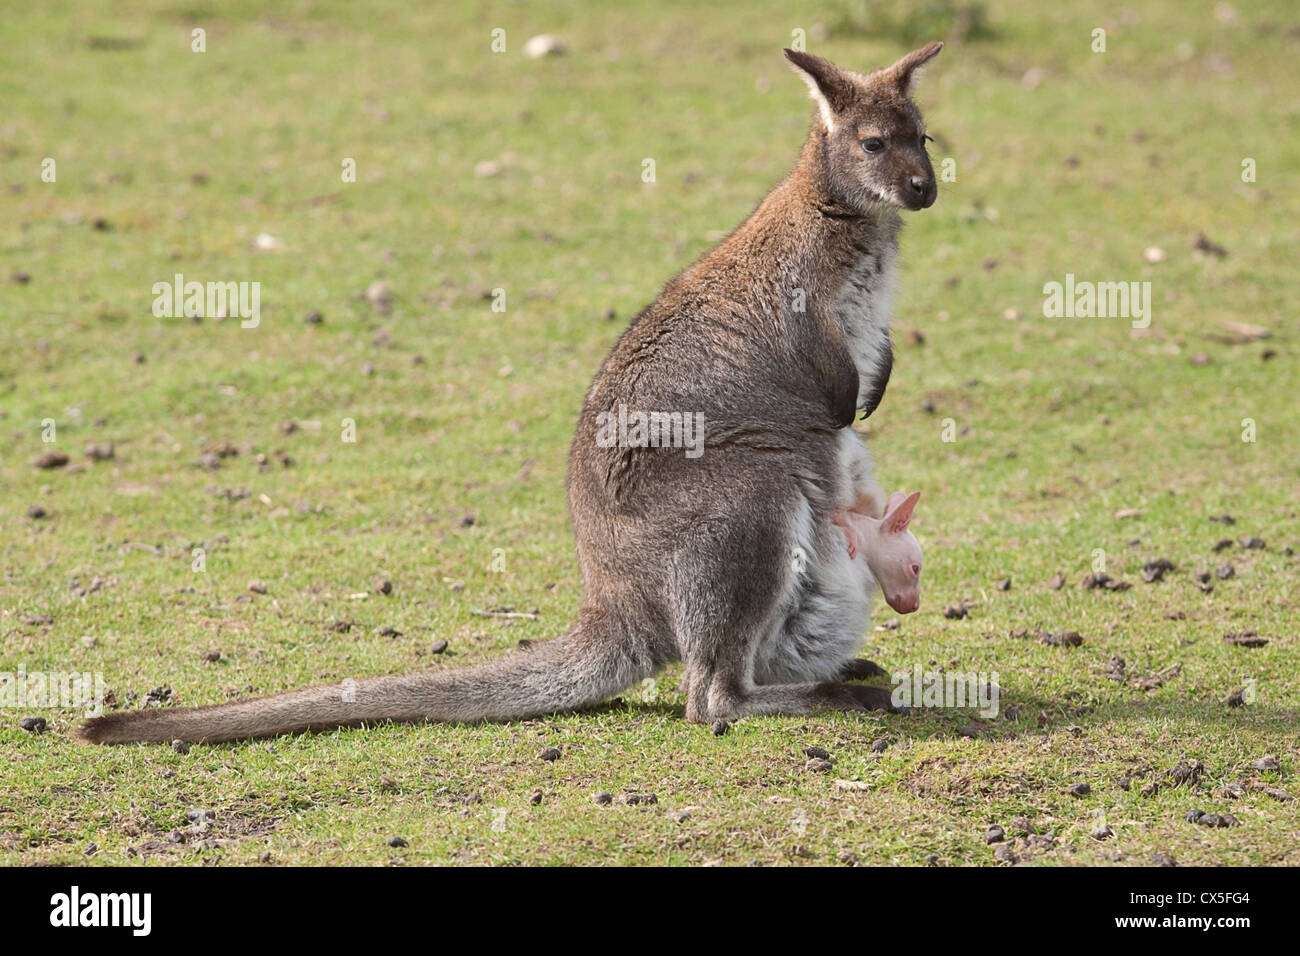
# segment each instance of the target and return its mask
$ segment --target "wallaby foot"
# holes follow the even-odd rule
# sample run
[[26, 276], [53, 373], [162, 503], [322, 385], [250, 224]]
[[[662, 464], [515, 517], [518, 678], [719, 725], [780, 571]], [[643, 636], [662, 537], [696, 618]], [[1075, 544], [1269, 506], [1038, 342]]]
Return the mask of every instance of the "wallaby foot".
[[889, 711], [894, 710], [889, 689], [836, 682], [824, 682], [815, 684], [776, 685], [755, 687], [741, 702], [741, 713], [758, 715], [801, 714], [825, 710], [840, 710], [861, 711], [874, 710]]
[[872, 677], [888, 675], [885, 669], [873, 661], [862, 658], [854, 658], [845, 662], [842, 666], [838, 676], [840, 680], [845, 681], [863, 680]]
[[755, 686], [741, 692], [718, 687], [716, 683], [706, 701], [696, 688], [687, 701], [686, 719], [699, 723], [720, 720], [732, 720], [749, 715], [798, 715], [828, 710], [866, 711], [870, 710], [895, 711], [890, 689], [835, 682]]
[[892, 712], [899, 712], [893, 702], [891, 690], [887, 688], [846, 684], [841, 684], [840, 687], [846, 689], [862, 710]]

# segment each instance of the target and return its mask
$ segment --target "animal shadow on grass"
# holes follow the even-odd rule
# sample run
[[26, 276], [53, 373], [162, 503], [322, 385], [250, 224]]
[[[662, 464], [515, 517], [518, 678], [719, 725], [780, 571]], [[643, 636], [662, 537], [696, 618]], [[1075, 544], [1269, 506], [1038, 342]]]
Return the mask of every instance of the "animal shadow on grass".
[[[1069, 690], [1056, 697], [1020, 691], [1005, 681], [998, 685], [996, 714], [976, 706], [913, 706], [903, 713], [864, 712], [875, 719], [863, 725], [874, 733], [900, 733], [919, 740], [950, 740], [966, 737], [998, 741], [1063, 732], [1084, 734], [1092, 727], [1133, 720], [1188, 723], [1190, 731], [1260, 731], [1293, 732], [1300, 727], [1300, 709], [1273, 703], [1249, 703], [1233, 706], [1220, 699], [1190, 699], [1175, 697], [1169, 689], [1145, 691], [1126, 685], [1106, 695]], [[594, 715], [632, 714], [685, 720], [684, 698], [668, 678], [661, 676], [650, 689], [634, 688], [623, 695], [582, 712]], [[874, 677], [862, 682], [885, 687], [893, 686], [887, 678]], [[790, 720], [799, 720], [803, 715], [789, 715]]]

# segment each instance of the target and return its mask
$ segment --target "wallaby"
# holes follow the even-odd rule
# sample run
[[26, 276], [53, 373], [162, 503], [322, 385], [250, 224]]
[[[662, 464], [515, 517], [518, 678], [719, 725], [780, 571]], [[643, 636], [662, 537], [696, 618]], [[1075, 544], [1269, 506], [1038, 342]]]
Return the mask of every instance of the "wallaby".
[[920, 576], [922, 568], [922, 554], [919, 543], [909, 527], [920, 492], [908, 496], [901, 492], [896, 492], [889, 497], [882, 517], [874, 517], [869, 513], [847, 510], [832, 515], [832, 522], [843, 530], [849, 557], [855, 560], [861, 553], [888, 606], [900, 613], [911, 613], [918, 609], [920, 601]]
[[[706, 722], [752, 714], [803, 713], [821, 709], [891, 709], [889, 689], [844, 682], [881, 671], [869, 661], [853, 659], [867, 625], [873, 583], [867, 563], [850, 559], [832, 515], [877, 500], [865, 446], [851, 427], [858, 410], [869, 416], [881, 401], [892, 366], [889, 320], [901, 211], [932, 206], [937, 193], [922, 120], [910, 97], [919, 71], [943, 46], [934, 42], [869, 75], [850, 72], [806, 52], [784, 51], [818, 106], [797, 165], [732, 234], [667, 284], [657, 299], [634, 319], [605, 360], [587, 394], [570, 452], [567, 490], [586, 596], [569, 633], [483, 666], [368, 679], [198, 708], [145, 709], [105, 714], [82, 725], [80, 739], [98, 743], [183, 740], [212, 742], [388, 721], [473, 721], [529, 718], [599, 704], [676, 660], [683, 661], [687, 720]], [[691, 456], [656, 443], [599, 441], [603, 419], [618, 407], [695, 415], [706, 424], [702, 454]]]

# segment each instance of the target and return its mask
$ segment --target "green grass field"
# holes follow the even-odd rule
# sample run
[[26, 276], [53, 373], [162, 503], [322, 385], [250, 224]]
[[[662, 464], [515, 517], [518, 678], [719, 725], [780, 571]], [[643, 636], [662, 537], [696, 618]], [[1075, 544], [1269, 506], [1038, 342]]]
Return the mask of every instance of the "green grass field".
[[[877, 68], [930, 38], [950, 41], [920, 89], [936, 165], [956, 163], [934, 209], [908, 217], [895, 315], [896, 373], [867, 434], [883, 485], [924, 492], [915, 526], [927, 559], [921, 611], [867, 634], [864, 653], [889, 668], [997, 674], [1002, 712], [987, 721], [967, 711], [745, 719], [720, 738], [684, 722], [675, 669], [596, 712], [497, 726], [395, 726], [222, 746], [83, 748], [71, 741], [77, 710], [6, 705], [0, 712], [0, 864], [895, 864], [1006, 865], [1086, 864], [1297, 864], [1299, 855], [1300, 679], [1296, 654], [1300, 535], [1300, 436], [1296, 398], [1300, 15], [1291, 4], [1144, 2], [1102, 9], [993, 1], [973, 12], [943, 3], [510, 4], [166, 3], [49, 3], [7, 10], [0, 37], [0, 672], [101, 672], [118, 705], [135, 708], [156, 687], [182, 705], [412, 669], [463, 666], [564, 631], [580, 598], [563, 488], [566, 450], [586, 385], [624, 325], [666, 281], [736, 225], [793, 164], [813, 107], [779, 53], [803, 29], [810, 49], [855, 69]], [[1152, 283], [1153, 320], [1044, 318], [1043, 285], [1065, 278]], [[186, 280], [261, 283], [261, 324], [153, 316], [154, 283]], [[534, 61], [520, 51], [538, 32], [562, 35], [568, 53]], [[1236, 816], [1239, 825], [1212, 829], [1183, 819], [1190, 808]], [[1102, 566], [1128, 590], [1085, 589], [1082, 578]], [[831, 752], [829, 774], [804, 768], [810, 745]], [[1042, 644], [1039, 631], [1080, 633], [1075, 648]], [[1164, 556], [1177, 568], [1147, 584], [1142, 565]], [[1224, 642], [1244, 630], [1268, 640], [1261, 648]], [[70, 456], [63, 468], [34, 467], [51, 450]], [[392, 304], [365, 298], [374, 283], [387, 283]], [[105, 441], [115, 456], [91, 461], [84, 448]], [[19, 729], [26, 717], [47, 718], [44, 735]], [[989, 824], [1005, 827], [1007, 843], [986, 845]]]

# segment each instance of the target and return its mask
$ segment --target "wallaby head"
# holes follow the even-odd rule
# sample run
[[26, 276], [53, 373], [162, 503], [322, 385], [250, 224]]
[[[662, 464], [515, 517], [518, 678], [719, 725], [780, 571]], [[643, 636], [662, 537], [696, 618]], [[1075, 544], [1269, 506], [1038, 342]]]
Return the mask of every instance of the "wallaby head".
[[879, 204], [916, 211], [933, 205], [937, 196], [937, 184], [927, 151], [924, 121], [911, 98], [922, 67], [942, 50], [942, 42], [933, 42], [900, 58], [895, 64], [866, 75], [842, 69], [817, 55], [786, 49], [784, 54], [808, 85], [819, 112], [814, 133], [824, 137], [825, 172], [837, 200], [864, 214]]
[[874, 533], [864, 544], [868, 562], [886, 601], [898, 613], [909, 613], [918, 609], [920, 600], [919, 590], [922, 565], [922, 554], [918, 541], [908, 528], [921, 493], [917, 492], [909, 496], [896, 491], [889, 497], [884, 515], [875, 526]]

